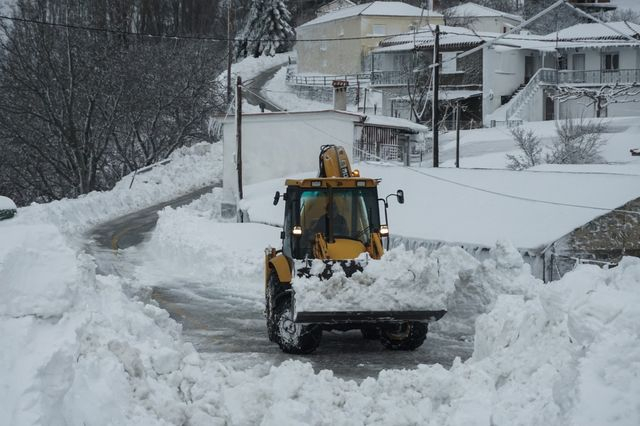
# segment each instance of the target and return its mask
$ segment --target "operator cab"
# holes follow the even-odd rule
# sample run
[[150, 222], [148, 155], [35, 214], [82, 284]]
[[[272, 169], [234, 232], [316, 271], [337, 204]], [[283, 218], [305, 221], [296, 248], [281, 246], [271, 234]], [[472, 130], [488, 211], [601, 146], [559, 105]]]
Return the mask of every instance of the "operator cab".
[[334, 179], [307, 179], [300, 181], [287, 182], [284, 242], [283, 250], [286, 255], [297, 259], [314, 258], [314, 247], [320, 234], [335, 259], [354, 259], [362, 253], [369, 251], [372, 244], [372, 234], [379, 232], [380, 222], [376, 182], [370, 179], [341, 179], [339, 186]]

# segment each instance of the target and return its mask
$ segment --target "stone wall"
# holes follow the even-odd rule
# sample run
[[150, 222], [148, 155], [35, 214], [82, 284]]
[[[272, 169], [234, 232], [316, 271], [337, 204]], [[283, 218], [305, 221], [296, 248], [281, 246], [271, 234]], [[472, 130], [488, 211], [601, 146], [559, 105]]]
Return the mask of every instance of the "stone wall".
[[623, 256], [633, 256], [640, 257], [640, 197], [627, 203], [615, 210], [631, 211], [639, 214], [626, 213], [621, 211], [614, 211], [599, 217], [575, 230], [559, 240], [551, 247], [546, 257], [547, 279], [557, 279], [562, 275], [574, 268], [579, 258], [582, 263], [592, 263], [604, 266], [608, 263], [615, 264], [620, 261]]
[[[323, 86], [297, 85], [289, 84], [288, 86], [292, 92], [294, 92], [299, 97], [310, 100], [329, 104], [333, 107], [333, 86]], [[347, 90], [347, 101], [348, 105], [356, 105], [358, 91], [357, 87], [349, 86]], [[363, 96], [363, 91], [361, 88], [360, 92], [360, 96]]]

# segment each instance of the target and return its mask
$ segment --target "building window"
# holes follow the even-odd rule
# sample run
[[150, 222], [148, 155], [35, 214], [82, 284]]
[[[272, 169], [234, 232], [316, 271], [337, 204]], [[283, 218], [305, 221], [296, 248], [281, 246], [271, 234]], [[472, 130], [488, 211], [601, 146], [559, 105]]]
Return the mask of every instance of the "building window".
[[619, 53], [607, 53], [603, 55], [602, 60], [602, 66], [603, 70], [608, 71], [615, 71], [619, 70]]
[[440, 58], [442, 65], [441, 70], [442, 74], [451, 74], [457, 72], [457, 59], [455, 59], [458, 53], [459, 52], [442, 52]]
[[373, 32], [373, 35], [385, 35], [386, 33], [386, 25], [382, 24], [373, 24], [372, 28]]
[[339, 28], [338, 35], [339, 36], [341, 37], [344, 36], [344, 28], [342, 26]]
[[567, 70], [568, 68], [568, 57], [565, 55], [561, 55], [557, 57], [557, 69], [560, 70]]

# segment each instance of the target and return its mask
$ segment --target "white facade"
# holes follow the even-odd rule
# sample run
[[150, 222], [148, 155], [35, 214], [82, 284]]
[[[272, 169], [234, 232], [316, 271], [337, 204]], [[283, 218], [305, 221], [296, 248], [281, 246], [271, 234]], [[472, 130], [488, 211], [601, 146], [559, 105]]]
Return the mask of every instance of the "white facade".
[[477, 4], [472, 2], [468, 2], [445, 10], [445, 16], [447, 16], [447, 25], [456, 25], [461, 26], [481, 32], [485, 32], [504, 33], [521, 24], [523, 20], [520, 16], [506, 13], [483, 6]]
[[[336, 144], [344, 146], [348, 153], [352, 151], [354, 138], [354, 124], [362, 119], [361, 115], [332, 111], [283, 113], [242, 114], [242, 154], [243, 186], [276, 178], [317, 171], [320, 146], [327, 144]], [[223, 123], [223, 200], [225, 204], [235, 205], [238, 197], [238, 177], [236, 165], [236, 130], [235, 121], [232, 117]]]

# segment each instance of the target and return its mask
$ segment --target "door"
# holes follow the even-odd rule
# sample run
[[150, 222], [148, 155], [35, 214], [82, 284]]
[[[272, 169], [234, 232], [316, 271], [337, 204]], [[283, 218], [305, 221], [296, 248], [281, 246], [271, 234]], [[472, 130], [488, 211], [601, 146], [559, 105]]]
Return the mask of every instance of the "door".
[[585, 83], [585, 54], [573, 54], [572, 57], [573, 81], [577, 83]]
[[535, 70], [534, 63], [534, 57], [532, 56], [525, 56], [525, 84], [528, 83], [531, 78], [534, 74], [534, 68]]
[[555, 102], [553, 98], [551, 97], [549, 93], [545, 93], [545, 103], [544, 120], [548, 121], [556, 119], [555, 118]]

